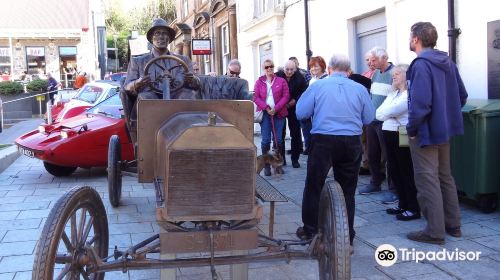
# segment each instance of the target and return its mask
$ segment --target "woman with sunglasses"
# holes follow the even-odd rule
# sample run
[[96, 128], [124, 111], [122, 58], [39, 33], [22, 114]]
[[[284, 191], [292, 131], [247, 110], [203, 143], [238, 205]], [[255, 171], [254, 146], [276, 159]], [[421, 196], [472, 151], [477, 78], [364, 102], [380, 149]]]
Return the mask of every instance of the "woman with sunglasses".
[[[285, 79], [278, 77], [274, 74], [274, 64], [272, 60], [266, 59], [263, 63], [263, 68], [264, 74], [255, 81], [253, 102], [257, 105], [258, 109], [264, 111], [263, 117], [260, 123], [261, 127], [261, 137], [262, 135], [261, 146], [262, 154], [265, 154], [269, 152], [271, 145], [271, 136], [278, 141], [276, 149], [276, 151], [281, 151], [281, 147], [283, 144], [282, 134], [285, 118], [288, 113], [286, 106], [290, 98], [288, 85]], [[271, 176], [270, 164], [267, 164], [264, 169], [265, 175], [267, 176]]]

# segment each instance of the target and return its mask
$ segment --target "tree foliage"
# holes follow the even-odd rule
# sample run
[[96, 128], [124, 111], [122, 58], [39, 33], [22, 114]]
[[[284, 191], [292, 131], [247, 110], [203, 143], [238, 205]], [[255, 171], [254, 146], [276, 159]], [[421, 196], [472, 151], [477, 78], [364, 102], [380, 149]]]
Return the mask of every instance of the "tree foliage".
[[138, 30], [140, 34], [145, 34], [149, 28], [153, 19], [159, 17], [171, 22], [176, 18], [176, 11], [175, 0], [148, 0], [144, 6], [139, 6], [131, 10], [125, 15], [121, 9], [121, 0], [107, 0], [105, 3], [105, 21], [108, 33], [117, 34], [124, 32], [129, 32], [132, 30]]
[[146, 34], [147, 30], [149, 29], [154, 18], [160, 17], [164, 19], [168, 22], [172, 22], [176, 17], [176, 11], [175, 0], [148, 0], [144, 6], [134, 8], [125, 15], [121, 8], [121, 0], [107, 0], [104, 2], [105, 12], [105, 21], [107, 32], [107, 47], [114, 48], [115, 46], [113, 35], [117, 35], [116, 46], [118, 49], [118, 56], [122, 65], [127, 59], [128, 38], [132, 30], [137, 30], [141, 34]]
[[164, 19], [168, 22], [172, 22], [176, 17], [176, 9], [174, 0], [156, 0], [152, 1], [149, 1], [147, 5], [141, 8], [137, 8], [129, 15], [133, 18], [134, 26], [141, 34], [145, 34], [150, 27], [153, 19], [160, 17]]

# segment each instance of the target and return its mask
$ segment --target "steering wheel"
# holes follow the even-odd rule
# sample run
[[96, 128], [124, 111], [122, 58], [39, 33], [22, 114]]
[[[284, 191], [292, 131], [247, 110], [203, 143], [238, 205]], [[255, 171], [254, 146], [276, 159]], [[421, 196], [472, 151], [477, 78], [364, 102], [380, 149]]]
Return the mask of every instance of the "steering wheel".
[[[164, 72], [158, 76], [151, 79], [149, 86], [153, 92], [162, 94], [163, 92], [162, 90], [154, 86], [154, 83], [162, 80], [165, 78], [170, 78], [170, 90], [175, 91], [183, 87], [186, 73], [190, 72], [189, 71], [187, 64], [181, 59], [175, 56], [169, 55], [162, 55], [151, 60], [147, 63], [144, 69], [144, 76], [149, 75], [149, 69], [153, 64], [160, 68]], [[165, 60], [173, 60], [179, 63], [171, 68], [165, 69], [161, 64], [156, 62]], [[178, 80], [176, 78], [172, 73], [172, 70], [181, 66], [183, 73], [182, 79]]]

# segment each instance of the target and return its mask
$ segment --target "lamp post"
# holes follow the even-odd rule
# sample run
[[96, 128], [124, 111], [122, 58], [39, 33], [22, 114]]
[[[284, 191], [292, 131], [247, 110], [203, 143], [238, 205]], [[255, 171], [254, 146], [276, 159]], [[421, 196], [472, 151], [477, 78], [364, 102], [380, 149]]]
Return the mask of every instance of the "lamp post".
[[115, 72], [118, 72], [118, 58], [117, 41], [118, 36], [117, 34], [113, 34], [114, 45], [115, 53]]

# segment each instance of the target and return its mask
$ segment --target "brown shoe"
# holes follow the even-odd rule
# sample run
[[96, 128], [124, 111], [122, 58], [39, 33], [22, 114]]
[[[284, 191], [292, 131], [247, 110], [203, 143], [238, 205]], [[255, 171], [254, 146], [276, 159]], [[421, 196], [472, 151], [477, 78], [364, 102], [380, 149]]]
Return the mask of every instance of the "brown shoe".
[[460, 227], [456, 227], [458, 228], [446, 228], [445, 230], [448, 235], [458, 238], [462, 237], [462, 233]]
[[407, 234], [407, 238], [414, 241], [426, 243], [442, 245], [446, 243], [445, 242], [444, 238], [434, 238], [428, 235], [422, 231], [416, 231], [414, 232], [409, 232], [411, 233]]

